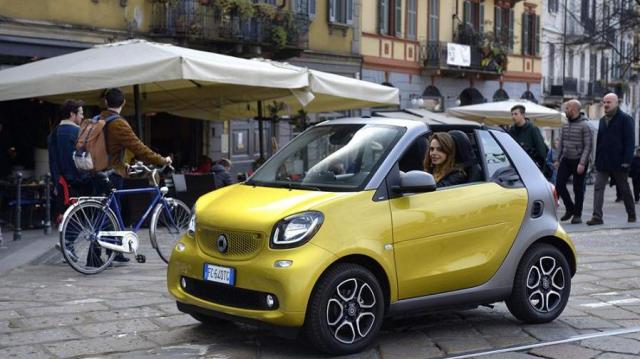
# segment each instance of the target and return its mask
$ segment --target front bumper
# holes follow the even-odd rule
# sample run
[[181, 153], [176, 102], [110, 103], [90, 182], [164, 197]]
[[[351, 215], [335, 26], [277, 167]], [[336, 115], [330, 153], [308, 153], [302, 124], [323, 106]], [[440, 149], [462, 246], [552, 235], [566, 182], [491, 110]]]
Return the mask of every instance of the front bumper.
[[[230, 316], [260, 321], [281, 326], [298, 327], [303, 326], [307, 303], [315, 284], [322, 273], [334, 260], [335, 256], [329, 252], [310, 243], [297, 248], [285, 250], [274, 250], [265, 248], [254, 258], [242, 261], [224, 260], [210, 257], [202, 252], [194, 239], [185, 236], [179, 241], [186, 246], [183, 252], [173, 251], [167, 272], [167, 283], [169, 292], [181, 303], [186, 304], [191, 308], [196, 307]], [[203, 272], [205, 263], [234, 268], [236, 272], [236, 284], [232, 286], [203, 281]], [[261, 301], [268, 293], [276, 298], [276, 305], [270, 309]], [[285, 268], [275, 268], [274, 263], [279, 260], [291, 260], [292, 266]], [[182, 287], [186, 283], [187, 289]]]

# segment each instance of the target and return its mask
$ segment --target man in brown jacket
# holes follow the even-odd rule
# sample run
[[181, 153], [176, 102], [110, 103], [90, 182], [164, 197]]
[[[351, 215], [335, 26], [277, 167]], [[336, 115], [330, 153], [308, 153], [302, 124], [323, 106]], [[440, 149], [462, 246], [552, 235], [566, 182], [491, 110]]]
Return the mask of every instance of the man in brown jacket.
[[[134, 158], [149, 164], [160, 165], [170, 165], [172, 161], [170, 157], [163, 157], [150, 149], [137, 137], [128, 123], [124, 118], [120, 117], [109, 122], [106, 128], [106, 136], [107, 152], [110, 158], [109, 167], [116, 172], [110, 176], [110, 181], [117, 188], [122, 188], [123, 178], [127, 176], [125, 165], [130, 163]], [[121, 90], [117, 88], [113, 88], [105, 91], [104, 98], [107, 109], [101, 112], [100, 117], [104, 119], [115, 114], [119, 115], [126, 102], [123, 94]], [[124, 257], [122, 253], [118, 253], [113, 261], [122, 262], [129, 262], [128, 258]]]
[[[171, 164], [171, 157], [163, 157], [150, 149], [137, 137], [128, 123], [124, 118], [120, 117], [112, 121], [108, 124], [106, 132], [107, 150], [110, 157], [110, 166], [120, 177], [126, 177], [126, 172], [125, 165], [130, 163], [134, 158], [149, 164], [160, 165], [166, 165]], [[121, 90], [117, 88], [113, 88], [105, 91], [105, 104], [107, 109], [100, 114], [101, 118], [106, 118], [114, 114], [119, 115], [126, 102], [123, 94]]]

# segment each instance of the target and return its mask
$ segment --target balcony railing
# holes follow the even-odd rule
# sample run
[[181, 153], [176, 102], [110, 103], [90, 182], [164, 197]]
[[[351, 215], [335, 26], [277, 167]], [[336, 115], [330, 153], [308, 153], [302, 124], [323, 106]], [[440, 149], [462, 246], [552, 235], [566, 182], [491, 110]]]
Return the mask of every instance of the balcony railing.
[[305, 14], [300, 14], [274, 8], [273, 17], [261, 16], [256, 12], [252, 17], [241, 16], [237, 10], [224, 11], [220, 6], [216, 6], [216, 0], [206, 2], [199, 0], [156, 1], [152, 5], [151, 34], [158, 36], [164, 36], [209, 41], [237, 42], [268, 46], [304, 49], [308, 47], [309, 16]]
[[448, 42], [428, 41], [421, 44], [421, 58], [423, 66], [428, 69], [437, 69], [454, 70], [462, 72], [475, 72], [498, 75], [504, 70], [494, 61], [487, 59], [483, 60], [483, 50], [478, 46], [470, 45], [470, 66], [459, 66], [447, 64], [448, 50], [447, 46]]

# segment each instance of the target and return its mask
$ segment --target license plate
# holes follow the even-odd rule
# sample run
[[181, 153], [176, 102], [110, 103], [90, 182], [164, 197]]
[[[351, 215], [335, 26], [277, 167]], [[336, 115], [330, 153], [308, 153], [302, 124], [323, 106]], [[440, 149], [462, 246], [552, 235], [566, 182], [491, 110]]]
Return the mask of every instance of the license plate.
[[231, 285], [235, 285], [235, 272], [234, 268], [225, 267], [209, 264], [204, 264], [204, 280], [209, 281]]

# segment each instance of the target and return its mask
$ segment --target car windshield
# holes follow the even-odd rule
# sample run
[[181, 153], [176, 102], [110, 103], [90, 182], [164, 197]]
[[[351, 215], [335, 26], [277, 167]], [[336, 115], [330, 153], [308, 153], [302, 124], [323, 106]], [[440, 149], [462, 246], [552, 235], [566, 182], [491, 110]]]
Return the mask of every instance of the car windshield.
[[261, 167], [256, 172], [246, 183], [250, 185], [268, 186], [325, 191], [357, 191], [362, 189], [404, 132], [402, 127], [373, 124], [338, 124], [318, 126], [306, 131], [295, 139]]

